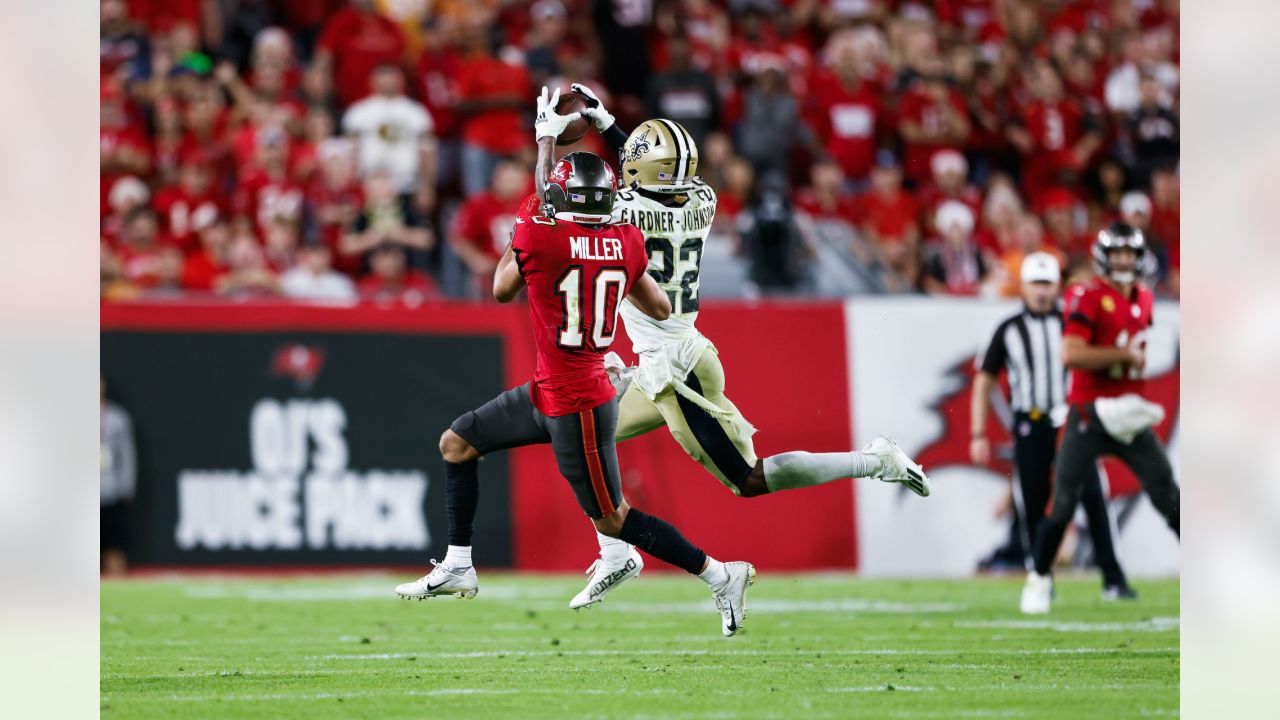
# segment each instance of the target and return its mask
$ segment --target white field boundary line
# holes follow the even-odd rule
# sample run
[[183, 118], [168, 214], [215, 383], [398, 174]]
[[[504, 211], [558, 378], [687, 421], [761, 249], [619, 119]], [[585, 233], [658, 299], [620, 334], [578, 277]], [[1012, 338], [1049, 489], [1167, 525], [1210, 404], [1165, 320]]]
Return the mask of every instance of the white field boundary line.
[[1076, 633], [1099, 632], [1168, 632], [1180, 630], [1180, 619], [1176, 617], [1155, 617], [1145, 621], [1124, 623], [1120, 622], [1104, 622], [1024, 620], [957, 621], [952, 625], [957, 628], [976, 629], [1050, 630], [1058, 632]]
[[[354, 601], [377, 599], [397, 599], [389, 585], [359, 584], [333, 588], [317, 587], [246, 587], [234, 585], [197, 585], [182, 589], [187, 598], [206, 600], [232, 599], [253, 602], [309, 602]], [[752, 609], [776, 613], [799, 612], [830, 612], [835, 611], [892, 614], [941, 613], [959, 612], [968, 609], [964, 604], [945, 602], [915, 603], [845, 597], [837, 599], [789, 600], [763, 598], [750, 601]], [[483, 585], [478, 598], [495, 601], [519, 601], [525, 608], [544, 609], [558, 609], [567, 605], [568, 593], [554, 588], [529, 588], [522, 586]], [[709, 599], [704, 601], [676, 602], [614, 602], [601, 607], [616, 612], [653, 613], [703, 613], [714, 607]], [[537, 599], [548, 600], [552, 602], [528, 602]]]
[[1179, 647], [1146, 648], [1112, 648], [1080, 647], [1076, 648], [1013, 649], [923, 649], [815, 650], [811, 652], [797, 652], [793, 650], [768, 650], [734, 649], [715, 650], [645, 649], [612, 650], [606, 649], [549, 651], [501, 650], [458, 652], [409, 652], [305, 656], [305, 660], [390, 660], [414, 658], [464, 659], [515, 656], [521, 657], [655, 655], [662, 656], [780, 656], [804, 657], [810, 654], [828, 656], [937, 656], [960, 655], [1005, 655], [1014, 656], [1096, 654], [1179, 654]]
[[[229, 693], [214, 695], [185, 695], [174, 693], [164, 697], [132, 696], [131, 700], [170, 702], [198, 702], [221, 701], [247, 702], [290, 701], [316, 701], [337, 699], [399, 696], [426, 697], [474, 696], [617, 696], [622, 693], [629, 697], [640, 695], [658, 696], [680, 694], [686, 691], [680, 688], [609, 688], [559, 689], [537, 688], [443, 688], [427, 690], [409, 689], [366, 690], [290, 693], [284, 692], [243, 694]], [[920, 693], [944, 692], [949, 693], [1019, 690], [1031, 692], [1054, 691], [1088, 691], [1109, 690], [1124, 691], [1162, 686], [1151, 684], [1072, 685], [1068, 684], [1003, 684], [955, 686], [916, 686], [888, 684], [825, 688], [824, 692], [832, 694], [897, 692]], [[720, 695], [739, 695], [741, 690], [723, 689], [709, 692]], [[110, 700], [112, 696], [122, 696], [130, 693], [104, 693], [104, 700]]]

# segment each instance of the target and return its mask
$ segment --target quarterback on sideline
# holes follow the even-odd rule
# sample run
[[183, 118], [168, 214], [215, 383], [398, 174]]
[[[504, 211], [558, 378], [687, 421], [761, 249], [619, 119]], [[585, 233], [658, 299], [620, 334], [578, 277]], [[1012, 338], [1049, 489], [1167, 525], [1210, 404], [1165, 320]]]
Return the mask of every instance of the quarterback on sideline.
[[[755, 430], [725, 394], [725, 375], [714, 344], [697, 330], [699, 276], [703, 244], [715, 216], [716, 192], [698, 177], [698, 148], [682, 125], [667, 119], [648, 119], [628, 135], [587, 86], [573, 84], [571, 90], [582, 96], [588, 107], [581, 113], [591, 119], [609, 145], [619, 152], [621, 167], [620, 189], [613, 205], [613, 221], [633, 224], [643, 232], [649, 260], [648, 273], [668, 295], [673, 311], [662, 321], [646, 315], [628, 301], [621, 304], [619, 311], [640, 361], [637, 368], [625, 368], [614, 352], [605, 357], [620, 394], [617, 441], [624, 441], [666, 425], [683, 450], [737, 496], [748, 497], [824, 484], [842, 478], [870, 477], [904, 485], [920, 496], [930, 495], [930, 484], [923, 470], [890, 439], [878, 436], [860, 451], [830, 453], [786, 452], [758, 460], [751, 440]], [[597, 532], [601, 555], [588, 570], [592, 576], [586, 587], [571, 600], [570, 608], [577, 609], [602, 601], [609, 592], [640, 573], [644, 563], [632, 545]]]

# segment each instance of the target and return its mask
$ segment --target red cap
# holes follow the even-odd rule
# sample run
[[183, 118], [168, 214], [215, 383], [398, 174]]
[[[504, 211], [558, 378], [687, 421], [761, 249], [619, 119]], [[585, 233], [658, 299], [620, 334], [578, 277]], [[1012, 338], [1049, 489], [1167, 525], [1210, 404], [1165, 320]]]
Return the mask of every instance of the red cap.
[[1076, 197], [1069, 191], [1063, 188], [1056, 187], [1048, 190], [1041, 194], [1038, 201], [1042, 213], [1052, 209], [1068, 208], [1066, 209], [1074, 208], [1077, 203]]

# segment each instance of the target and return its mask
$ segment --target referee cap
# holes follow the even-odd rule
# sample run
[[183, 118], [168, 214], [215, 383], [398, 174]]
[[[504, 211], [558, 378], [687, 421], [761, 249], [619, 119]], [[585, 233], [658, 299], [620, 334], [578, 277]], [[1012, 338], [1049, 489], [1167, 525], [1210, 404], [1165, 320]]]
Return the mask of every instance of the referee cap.
[[1045, 252], [1035, 252], [1026, 256], [1023, 260], [1020, 272], [1022, 282], [1035, 282], [1039, 281], [1052, 282], [1059, 282], [1061, 278], [1061, 270], [1058, 260], [1052, 255]]

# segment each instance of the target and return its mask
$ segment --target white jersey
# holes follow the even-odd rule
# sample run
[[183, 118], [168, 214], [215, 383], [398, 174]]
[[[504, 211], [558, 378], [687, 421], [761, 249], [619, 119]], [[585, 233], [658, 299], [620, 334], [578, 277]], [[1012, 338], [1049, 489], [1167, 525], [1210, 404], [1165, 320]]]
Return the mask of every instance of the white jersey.
[[714, 219], [717, 199], [713, 189], [698, 179], [686, 203], [678, 207], [668, 206], [630, 190], [619, 191], [613, 207], [612, 222], [633, 224], [643, 232], [649, 257], [648, 273], [668, 295], [673, 310], [668, 319], [660, 321], [647, 316], [628, 301], [621, 304], [620, 312], [641, 364], [637, 380], [640, 387], [652, 399], [674, 380], [682, 381], [704, 350], [712, 345], [695, 327], [699, 305], [699, 278], [704, 242]]

